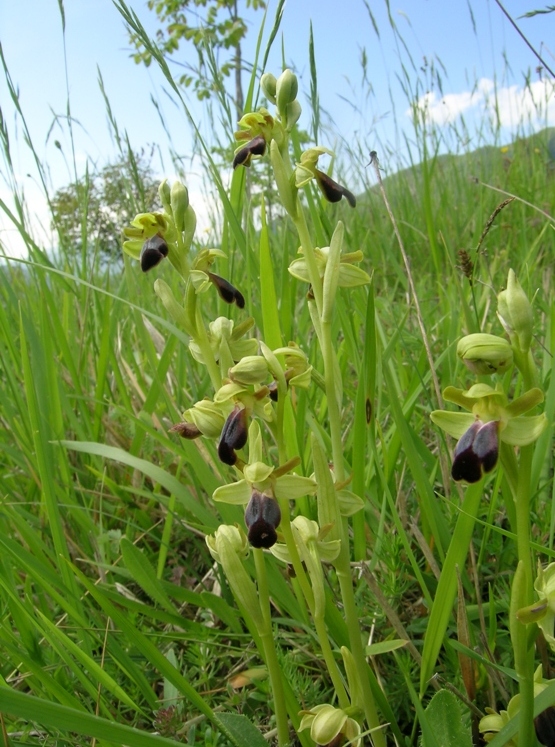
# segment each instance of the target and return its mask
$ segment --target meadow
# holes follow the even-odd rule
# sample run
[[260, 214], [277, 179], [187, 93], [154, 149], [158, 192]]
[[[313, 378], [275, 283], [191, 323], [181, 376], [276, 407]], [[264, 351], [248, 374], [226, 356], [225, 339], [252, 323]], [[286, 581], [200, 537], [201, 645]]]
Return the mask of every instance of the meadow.
[[[135, 154], [123, 144], [130, 213], [143, 216], [120, 229], [128, 251], [109, 263], [94, 242], [86, 186], [80, 191], [80, 242], [58, 230], [56, 251], [34, 240], [23, 201], [15, 191], [9, 214], [28, 250], [28, 260], [5, 260], [0, 267], [0, 743], [4, 745], [91, 745], [239, 747], [360, 744], [435, 747], [501, 745], [555, 745], [553, 659], [555, 506], [553, 499], [555, 176], [555, 128], [523, 132], [506, 144], [487, 125], [478, 148], [444, 153], [444, 134], [416, 110], [407, 164], [390, 176], [379, 168], [391, 152], [368, 155], [362, 143], [339, 142], [337, 161], [314, 149], [312, 135], [295, 127], [301, 109], [317, 111], [318, 74], [312, 69], [314, 98], [299, 103], [294, 73], [264, 70], [261, 49], [246, 94], [245, 112], [269, 111], [242, 119], [241, 138], [217, 154], [203, 141], [207, 178], [219, 200], [211, 244], [195, 234], [194, 204], [189, 204], [185, 180], [162, 183], [156, 209], [142, 201]], [[149, 48], [179, 99], [180, 90], [155, 47]], [[147, 46], [152, 44], [123, 2], [122, 14]], [[0, 131], [7, 168], [12, 163], [5, 122]], [[22, 127], [26, 117], [11, 89]], [[465, 140], [452, 124], [452, 143]]]

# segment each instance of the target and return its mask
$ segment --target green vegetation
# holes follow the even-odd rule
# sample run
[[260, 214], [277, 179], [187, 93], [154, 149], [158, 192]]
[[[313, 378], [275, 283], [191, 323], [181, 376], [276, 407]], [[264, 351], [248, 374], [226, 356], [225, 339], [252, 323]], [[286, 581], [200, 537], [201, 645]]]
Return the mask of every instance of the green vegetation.
[[[551, 570], [536, 580], [536, 566], [554, 561], [553, 449], [555, 314], [553, 263], [555, 248], [554, 128], [520, 137], [507, 147], [491, 143], [471, 153], [437, 155], [438, 131], [415, 120], [413, 163], [382, 180], [377, 159], [358, 175], [357, 208], [325, 201], [311, 170], [298, 196], [289, 176], [300, 174], [275, 144], [281, 136], [299, 162], [307, 135], [294, 130], [296, 89], [288, 76], [288, 100], [281, 99], [265, 156], [273, 164], [272, 217], [266, 223], [259, 185], [240, 164], [229, 185], [205, 143], [207, 177], [222, 200], [215, 232], [224, 256], [209, 255], [190, 231], [195, 219], [178, 182], [159, 189], [166, 218], [149, 234], [148, 217], [135, 226], [143, 239], [162, 238], [169, 257], [146, 275], [132, 258], [108, 266], [97, 248], [110, 249], [98, 211], [129, 218], [152, 207], [152, 174], [128, 149], [127, 167], [99, 173], [125, 177], [129, 202], [118, 202], [89, 177], [67, 191], [71, 220], [62, 220], [61, 195], [50, 201], [59, 241], [56, 253], [34, 243], [16, 192], [11, 216], [29, 252], [29, 259], [5, 261], [0, 270], [0, 745], [203, 745], [207, 747], [312, 744], [316, 732], [338, 740], [381, 725], [363, 744], [438, 747], [479, 744], [478, 724], [489, 708], [509, 712], [510, 720], [490, 714], [492, 745], [534, 745], [533, 715], [543, 713], [538, 739], [550, 731], [555, 692], [549, 660], [553, 634]], [[295, 341], [313, 368], [303, 388], [285, 387], [285, 375], [276, 374], [278, 401], [270, 404], [264, 377], [255, 383], [275, 419], [253, 418], [249, 438], [234, 467], [222, 461], [217, 438], [182, 439], [169, 430], [196, 404], [220, 391], [224, 353], [212, 356], [207, 325], [222, 316], [239, 323], [254, 318], [246, 337], [264, 341], [272, 351]], [[530, 421], [545, 412], [547, 428], [521, 430], [517, 447], [502, 439], [523, 413], [499, 403], [499, 462], [474, 484], [454, 483], [450, 473], [456, 438], [440, 411], [462, 412], [454, 391], [475, 385], [498, 384], [511, 402], [537, 388], [545, 398], [528, 397]], [[291, 463], [306, 490], [284, 468], [273, 485], [281, 510], [278, 556], [253, 548], [244, 563], [228, 550], [236, 534], [221, 535], [220, 524], [245, 526], [243, 506], [221, 500], [238, 480], [264, 484], [253, 463], [282, 467]], [[341, 252], [354, 286], [336, 288], [330, 272], [320, 282], [310, 263], [310, 244]], [[233, 283], [246, 302], [227, 305], [207, 281], [207, 293], [196, 292], [210, 271]], [[315, 730], [314, 706], [332, 706], [347, 717], [336, 732]], [[495, 363], [471, 345], [456, 351], [461, 337], [476, 333], [496, 334]], [[361, 151], [342, 143], [340, 184], [361, 170]], [[153, 63], [163, 63], [126, 4], [119, 3], [122, 14]], [[480, 392], [475, 412], [487, 422], [496, 396]], [[249, 112], [260, 80], [253, 74], [244, 108]], [[315, 526], [294, 517], [320, 522], [319, 539], [299, 540]], [[256, 503], [251, 510], [271, 519], [273, 506]], [[11, 164], [7, 131], [0, 128], [6, 163]], [[290, 502], [275, 486], [287, 477]], [[486, 379], [483, 366], [492, 364], [496, 373]], [[313, 69], [313, 107], [319, 81]], [[267, 167], [254, 157], [250, 171]], [[514, 283], [512, 269], [533, 312]], [[272, 78], [263, 87], [271, 98]]]

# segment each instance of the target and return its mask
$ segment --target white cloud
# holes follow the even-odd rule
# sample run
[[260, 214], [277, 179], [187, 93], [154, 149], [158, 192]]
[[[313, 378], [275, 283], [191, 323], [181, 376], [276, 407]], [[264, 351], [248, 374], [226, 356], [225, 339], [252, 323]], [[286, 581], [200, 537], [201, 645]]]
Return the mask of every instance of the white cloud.
[[[495, 82], [489, 79], [480, 79], [472, 91], [465, 91], [458, 93], [450, 93], [440, 97], [434, 92], [427, 93], [416, 102], [415, 106], [426, 118], [429, 122], [442, 126], [452, 123], [461, 115], [476, 117], [480, 120], [487, 118], [495, 125], [505, 128], [514, 128], [524, 124], [539, 127], [555, 122], [555, 81], [550, 79], [538, 80], [525, 87], [516, 85], [504, 87], [498, 87]], [[409, 117], [413, 115], [412, 107], [405, 112]]]

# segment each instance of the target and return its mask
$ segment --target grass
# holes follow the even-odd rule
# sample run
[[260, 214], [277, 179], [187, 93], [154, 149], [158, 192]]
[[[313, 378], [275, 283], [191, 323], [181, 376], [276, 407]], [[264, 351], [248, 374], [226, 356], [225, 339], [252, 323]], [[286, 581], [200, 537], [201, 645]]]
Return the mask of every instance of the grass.
[[[212, 440], [185, 441], [167, 434], [184, 410], [212, 392], [208, 374], [188, 355], [186, 335], [171, 322], [152, 290], [152, 279], [126, 258], [122, 271], [108, 271], [85, 241], [79, 255], [60, 238], [61, 253], [52, 256], [34, 243], [24, 221], [25, 205], [16, 203], [15, 221], [29, 250], [29, 261], [6, 261], [0, 271], [0, 437], [2, 450], [0, 532], [0, 731], [4, 744], [69, 745], [255, 744], [263, 732], [271, 742], [276, 725], [267, 673], [258, 652], [258, 633], [243, 622], [226, 577], [209, 554], [203, 538], [222, 522], [243, 524], [241, 508], [210, 501], [214, 489], [233, 479], [232, 470], [219, 461]], [[341, 416], [343, 458], [365, 508], [352, 519], [355, 598], [365, 644], [404, 638], [413, 645], [370, 657], [370, 676], [381, 721], [389, 723], [387, 744], [437, 743], [424, 710], [433, 691], [428, 679], [435, 673], [478, 707], [504, 708], [517, 689], [508, 619], [512, 579], [518, 558], [509, 486], [500, 468], [485, 484], [461, 489], [449, 479], [450, 444], [431, 422], [428, 414], [440, 406], [407, 275], [384, 203], [369, 168], [356, 210], [324, 203], [317, 192], [307, 192], [307, 208], [316, 245], [328, 245], [337, 219], [344, 220], [348, 250], [362, 249], [372, 285], [341, 292], [331, 327], [343, 389]], [[455, 345], [462, 334], [480, 331], [503, 334], [495, 315], [496, 299], [512, 267], [535, 306], [534, 352], [550, 424], [555, 404], [552, 364], [555, 330], [552, 259], [555, 255], [552, 129], [517, 139], [507, 150], [488, 145], [466, 154], [434, 154], [433, 135], [415, 127], [415, 162], [385, 179], [385, 188], [406, 249], [440, 392], [448, 385], [469, 386], [469, 374], [456, 359]], [[229, 257], [217, 269], [241, 288], [258, 331], [300, 343], [321, 375], [324, 371], [303, 287], [286, 272], [299, 247], [287, 217], [274, 218], [265, 234], [248, 210], [239, 168], [227, 193], [221, 173], [216, 179], [223, 201], [221, 244]], [[333, 700], [334, 693], [297, 580], [288, 578], [281, 564], [266, 552], [274, 634], [290, 712]], [[538, 441], [531, 467], [531, 540], [536, 558], [544, 563], [554, 559], [553, 460], [552, 431], [549, 427]], [[288, 426], [289, 445], [307, 476], [313, 468], [310, 432], [329, 449], [328, 400], [316, 383], [298, 394]], [[350, 639], [341, 610], [338, 572], [325, 565], [325, 621], [335, 658]], [[459, 250], [466, 249], [475, 265], [472, 287], [460, 270]], [[179, 295], [179, 284], [166, 261], [156, 271]], [[203, 308], [207, 320], [225, 311], [213, 294]], [[476, 252], [487, 221], [507, 195], [516, 197], [499, 212]], [[355, 170], [360, 156], [343, 149], [344, 171]], [[314, 500], [306, 497], [300, 507], [309, 518], [318, 518]], [[259, 731], [228, 718], [229, 713], [246, 715]], [[537, 660], [549, 658], [540, 636]], [[471, 684], [462, 674], [472, 655]], [[472, 715], [465, 701], [462, 720], [470, 725]], [[268, 251], [259, 251], [260, 235], [268, 240]], [[301, 732], [302, 745], [313, 744], [306, 732]], [[452, 602], [459, 595], [458, 625]]]

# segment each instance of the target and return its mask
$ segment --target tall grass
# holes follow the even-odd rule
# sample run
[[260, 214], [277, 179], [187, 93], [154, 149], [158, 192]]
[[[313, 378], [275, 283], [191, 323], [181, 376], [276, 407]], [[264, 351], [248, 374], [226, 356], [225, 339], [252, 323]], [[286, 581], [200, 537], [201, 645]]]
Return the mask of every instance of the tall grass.
[[[211, 441], [178, 440], [167, 433], [185, 409], [211, 392], [208, 374], [187, 352], [188, 337], [170, 321], [152, 291], [152, 279], [126, 258], [122, 272], [103, 267], [87, 243], [86, 192], [83, 196], [83, 242], [80, 256], [60, 235], [58, 254], [34, 242], [24, 201], [14, 187], [13, 208], [2, 202], [28, 249], [30, 259], [4, 262], [0, 272], [0, 419], [2, 504], [0, 514], [0, 732], [4, 744], [252, 745], [272, 743], [276, 726], [267, 674], [257, 651], [257, 631], [244, 626], [225, 575], [209, 555], [203, 538], [221, 523], [244, 523], [241, 508], [211, 501], [213, 490], [232, 479]], [[415, 281], [413, 294], [395, 233], [372, 169], [361, 170], [362, 142], [340, 145], [340, 171], [362, 184], [357, 210], [325, 204], [314, 191], [305, 198], [316, 245], [327, 246], [337, 219], [344, 221], [348, 251], [362, 250], [372, 286], [341, 293], [332, 329], [342, 381], [342, 447], [353, 491], [364, 498], [365, 508], [352, 518], [352, 570], [357, 608], [369, 655], [372, 690], [389, 745], [439, 744], [429, 698], [434, 686], [458, 693], [463, 726], [475, 725], [487, 706], [499, 711], [518, 690], [509, 626], [510, 588], [518, 557], [507, 483], [500, 469], [481, 487], [457, 487], [448, 476], [452, 445], [429, 421], [446, 385], [469, 387], [469, 376], [454, 353], [460, 335], [480, 331], [503, 334], [495, 315], [496, 299], [512, 267], [535, 307], [535, 355], [549, 423], [554, 422], [555, 386], [552, 375], [555, 321], [552, 259], [555, 254], [555, 169], [550, 149], [554, 129], [519, 138], [503, 150], [494, 134], [470, 153], [438, 153], [446, 133], [416, 111], [407, 165], [383, 181]], [[199, 140], [207, 162], [207, 178], [220, 195], [219, 240], [227, 255], [218, 270], [243, 290], [249, 313], [267, 337], [281, 329], [276, 345], [296, 340], [323, 372], [303, 287], [286, 270], [299, 249], [289, 220], [278, 210], [265, 234], [245, 188], [245, 171], [237, 169], [227, 189], [227, 172], [212, 159], [209, 143]], [[320, 658], [299, 585], [271, 555], [267, 559], [273, 626], [290, 714], [333, 699], [334, 686]], [[535, 558], [544, 563], [554, 558], [553, 439], [551, 425], [540, 437], [532, 463], [531, 540]], [[305, 475], [313, 470], [308, 431], [317, 432], [327, 447], [327, 403], [316, 386], [298, 395], [289, 435]], [[326, 624], [335, 657], [350, 638], [338, 603], [338, 574], [326, 568]], [[436, 592], [448, 568], [452, 593], [439, 613]], [[404, 70], [408, 100], [416, 101], [424, 83]], [[473, 284], [461, 272], [459, 249], [467, 250], [475, 265]], [[547, 680], [551, 677], [547, 647], [541, 636], [536, 643]], [[482, 242], [483, 229], [499, 204], [509, 195], [516, 198], [499, 212]], [[179, 293], [169, 262], [156, 271]], [[1, 132], [6, 164], [12, 165], [5, 118]], [[453, 142], [465, 140], [464, 122], [451, 125]], [[541, 695], [543, 708], [555, 703], [552, 686]], [[253, 74], [246, 107], [255, 99], [256, 78]], [[300, 508], [316, 519], [316, 509], [308, 500]], [[317, 72], [314, 67], [312, 105], [317, 104]], [[222, 301], [211, 301], [213, 317], [223, 311]], [[296, 737], [306, 746], [313, 744], [306, 731]], [[128, 24], [138, 20], [120, 3]], [[261, 234], [268, 241], [267, 252], [259, 252]], [[268, 316], [273, 285], [277, 305]], [[417, 298], [423, 327], [414, 311]], [[453, 532], [461, 545], [453, 551]]]

